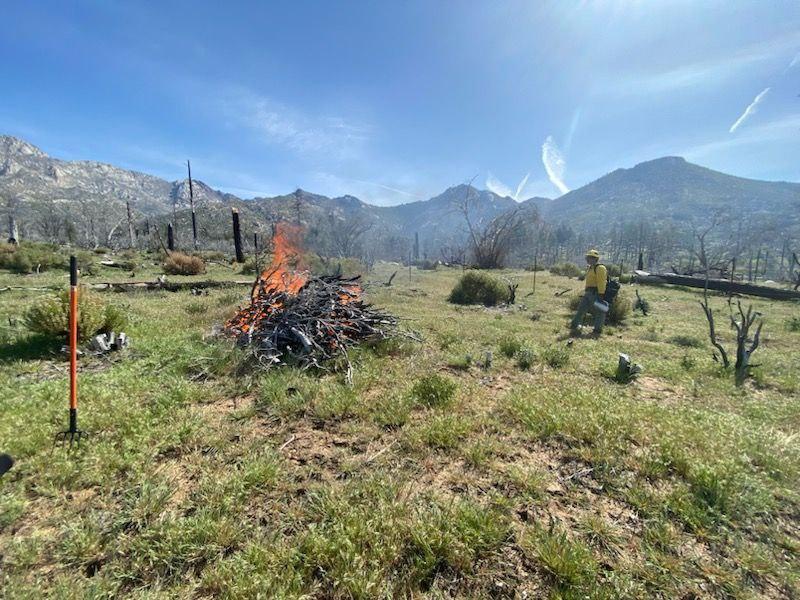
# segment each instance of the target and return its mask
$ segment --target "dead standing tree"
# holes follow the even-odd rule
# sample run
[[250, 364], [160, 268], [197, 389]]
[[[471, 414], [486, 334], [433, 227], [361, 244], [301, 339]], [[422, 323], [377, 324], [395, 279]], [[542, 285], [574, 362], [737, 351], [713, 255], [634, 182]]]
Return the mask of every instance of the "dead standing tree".
[[7, 243], [15, 245], [18, 245], [20, 240], [19, 233], [19, 229], [16, 215], [18, 203], [18, 199], [14, 197], [9, 196], [6, 203], [7, 207], [7, 220], [8, 228]]
[[[794, 283], [793, 288], [796, 292], [800, 286], [800, 260], [795, 252], [792, 252], [793, 263], [790, 267], [790, 273], [794, 279]], [[797, 271], [795, 274], [794, 269], [796, 265]]]
[[[736, 302], [739, 321], [733, 313], [732, 299], [728, 298], [728, 302], [730, 310], [731, 327], [736, 331], [736, 362], [734, 367], [735, 373], [735, 384], [740, 387], [756, 365], [750, 365], [751, 354], [758, 348], [763, 321], [760, 312], [754, 310], [752, 305], [748, 306], [746, 312], [742, 307], [740, 299]], [[749, 334], [751, 327], [758, 321], [755, 332], [751, 341]]]
[[189, 191], [189, 198], [191, 214], [193, 241], [193, 247], [195, 251], [198, 249], [198, 237], [195, 206], [193, 195], [193, 185], [192, 181], [190, 161], [188, 159], [187, 162]]
[[468, 244], [474, 263], [478, 268], [491, 269], [501, 268], [505, 265], [514, 243], [520, 234], [523, 221], [518, 209], [511, 210], [500, 214], [484, 225], [473, 215], [471, 205], [477, 199], [474, 188], [469, 184], [466, 189], [465, 197], [458, 205], [458, 209], [464, 217], [467, 229]]
[[354, 257], [360, 254], [363, 238], [368, 231], [372, 228], [373, 223], [362, 217], [354, 216], [347, 218], [340, 218], [333, 213], [329, 213], [330, 240], [332, 253], [340, 258], [350, 257]]
[[[750, 304], [745, 311], [737, 298], [736, 304], [738, 316], [734, 313], [732, 296], [728, 296], [728, 304], [731, 328], [736, 331], [736, 361], [734, 365], [734, 377], [736, 386], [741, 386], [750, 374], [755, 365], [750, 365], [750, 358], [752, 354], [759, 346], [761, 329], [763, 325], [760, 312], [754, 310]], [[730, 368], [730, 361], [728, 353], [717, 336], [713, 310], [709, 304], [708, 283], [711, 260], [711, 254], [708, 250], [706, 237], [715, 228], [719, 221], [715, 218], [707, 228], [695, 235], [699, 248], [696, 253], [705, 274], [705, 282], [703, 300], [699, 302], [707, 319], [709, 330], [709, 338], [711, 343], [717, 351], [713, 355], [715, 360], [720, 361], [725, 369]], [[750, 339], [750, 329], [758, 321], [755, 333]]]
[[443, 264], [450, 266], [459, 266], [463, 268], [466, 267], [466, 249], [464, 245], [460, 244], [455, 244], [451, 245], [445, 245], [440, 248], [440, 252]]

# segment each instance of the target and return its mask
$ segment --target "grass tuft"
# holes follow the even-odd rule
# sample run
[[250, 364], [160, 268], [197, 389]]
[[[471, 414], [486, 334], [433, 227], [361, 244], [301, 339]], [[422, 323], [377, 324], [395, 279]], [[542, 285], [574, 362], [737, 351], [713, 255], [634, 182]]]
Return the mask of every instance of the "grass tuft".
[[417, 404], [430, 408], [441, 407], [446, 407], [452, 404], [456, 392], [458, 388], [457, 383], [445, 376], [435, 373], [423, 377], [414, 384], [411, 389], [411, 396]]

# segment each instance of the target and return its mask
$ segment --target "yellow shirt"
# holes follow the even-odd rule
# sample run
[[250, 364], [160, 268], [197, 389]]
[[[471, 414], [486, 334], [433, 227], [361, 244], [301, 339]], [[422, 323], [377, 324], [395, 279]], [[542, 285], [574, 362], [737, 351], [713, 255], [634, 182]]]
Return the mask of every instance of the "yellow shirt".
[[602, 296], [606, 290], [607, 278], [607, 270], [605, 266], [601, 264], [596, 264], [598, 265], [588, 267], [585, 279], [585, 288], [597, 288], [598, 294]]

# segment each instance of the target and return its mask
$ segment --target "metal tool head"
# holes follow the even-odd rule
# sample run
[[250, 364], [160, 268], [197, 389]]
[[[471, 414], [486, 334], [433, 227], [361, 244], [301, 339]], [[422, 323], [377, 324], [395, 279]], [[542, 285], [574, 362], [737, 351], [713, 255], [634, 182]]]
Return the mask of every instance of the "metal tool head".
[[88, 437], [88, 432], [77, 429], [75, 430], [67, 430], [60, 432], [55, 435], [54, 444], [62, 447], [66, 445], [67, 441], [69, 442], [69, 448], [72, 448], [73, 444], [79, 445], [82, 439]]

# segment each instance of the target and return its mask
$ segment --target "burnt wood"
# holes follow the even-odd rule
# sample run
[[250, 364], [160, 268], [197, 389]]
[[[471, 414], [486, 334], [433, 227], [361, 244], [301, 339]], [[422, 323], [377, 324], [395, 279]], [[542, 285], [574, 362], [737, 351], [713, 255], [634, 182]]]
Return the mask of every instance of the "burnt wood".
[[740, 294], [779, 300], [800, 300], [800, 291], [759, 285], [725, 279], [706, 279], [702, 277], [696, 277], [671, 273], [662, 273], [656, 274], [637, 270], [635, 274], [637, 283], [659, 285], [665, 284], [680, 285], [696, 288], [705, 289], [707, 284], [707, 289], [732, 294]]

